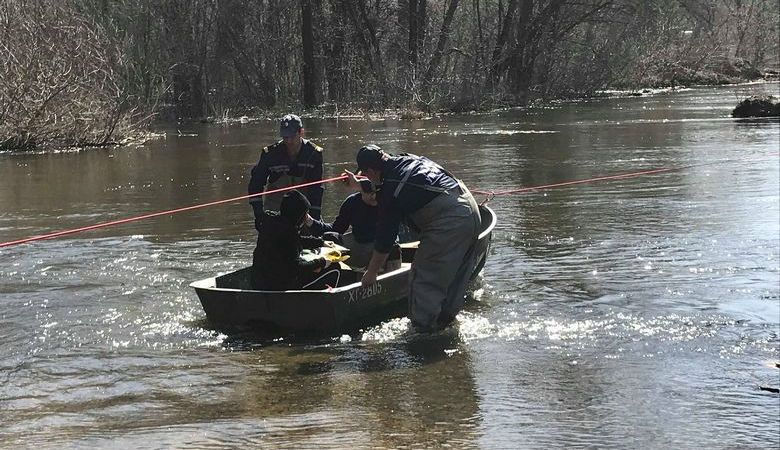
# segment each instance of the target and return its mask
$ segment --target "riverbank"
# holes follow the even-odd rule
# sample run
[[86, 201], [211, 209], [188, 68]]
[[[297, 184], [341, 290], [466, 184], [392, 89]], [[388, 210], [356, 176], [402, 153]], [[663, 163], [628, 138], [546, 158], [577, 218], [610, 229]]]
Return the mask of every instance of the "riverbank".
[[[141, 145], [150, 140], [159, 138], [163, 135], [153, 130], [176, 124], [184, 125], [194, 123], [231, 124], [270, 121], [292, 111], [307, 119], [364, 120], [370, 121], [387, 120], [425, 120], [433, 118], [458, 114], [486, 114], [507, 109], [528, 108], [539, 108], [564, 102], [574, 102], [590, 99], [616, 97], [641, 97], [672, 94], [694, 88], [705, 88], [709, 86], [736, 86], [759, 85], [778, 82], [780, 78], [777, 70], [766, 70], [759, 79], [747, 79], [720, 74], [707, 78], [702, 75], [694, 79], [699, 80], [717, 81], [713, 83], [683, 85], [683, 84], [653, 86], [649, 85], [642, 88], [613, 88], [549, 99], [537, 98], [525, 104], [504, 102], [479, 109], [465, 111], [449, 109], [427, 111], [414, 107], [375, 109], [357, 102], [350, 104], [326, 103], [314, 108], [305, 109], [298, 106], [282, 106], [270, 109], [253, 108], [241, 110], [228, 109], [219, 116], [213, 116], [191, 119], [178, 119], [172, 114], [173, 106], [163, 107], [154, 115], [158, 118], [146, 128], [134, 131], [125, 129], [126, 134], [116, 140], [98, 145], [28, 145], [15, 148], [11, 145], [0, 145], [0, 153], [14, 152], [37, 153], [72, 151]], [[734, 106], [743, 100], [737, 99]], [[731, 84], [724, 81], [736, 81]]]
[[771, 75], [757, 79], [751, 80], [739, 79], [732, 83], [724, 83], [683, 85], [619, 89], [609, 89], [599, 90], [589, 94], [549, 99], [537, 99], [527, 104], [508, 104], [488, 108], [465, 111], [443, 110], [428, 112], [413, 107], [403, 108], [389, 108], [381, 110], [377, 110], [355, 105], [326, 104], [312, 109], [276, 108], [272, 110], [252, 111], [240, 115], [230, 114], [219, 117], [209, 117], [191, 122], [223, 124], [246, 123], [273, 120], [292, 111], [304, 118], [312, 119], [383, 120], [387, 119], [400, 120], [427, 120], [435, 117], [459, 114], [486, 114], [507, 109], [528, 108], [538, 108], [565, 102], [573, 102], [598, 98], [623, 97], [643, 97], [676, 93], [691, 89], [719, 86], [741, 86], [760, 85], [779, 82], [780, 78]]

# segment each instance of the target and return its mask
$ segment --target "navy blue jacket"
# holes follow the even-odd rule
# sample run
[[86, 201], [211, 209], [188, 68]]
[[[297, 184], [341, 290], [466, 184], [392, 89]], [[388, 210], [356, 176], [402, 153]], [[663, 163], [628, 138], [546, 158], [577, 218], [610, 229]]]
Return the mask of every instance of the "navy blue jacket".
[[252, 285], [254, 289], [267, 290], [285, 290], [301, 288], [302, 284], [313, 276], [314, 270], [324, 268], [324, 259], [305, 260], [301, 256], [301, 252], [304, 248], [315, 249], [323, 245], [322, 239], [309, 236], [300, 236], [298, 229], [289, 219], [275, 212], [264, 212], [265, 216], [260, 222], [257, 244], [253, 254], [252, 277]]
[[424, 157], [413, 155], [392, 156], [383, 163], [381, 181], [377, 189], [377, 199], [379, 207], [375, 241], [375, 250], [382, 253], [388, 253], [393, 247], [402, 220], [426, 205], [437, 196], [446, 191], [459, 191], [458, 181], [439, 165]]
[[367, 204], [361, 199], [361, 193], [356, 193], [347, 197], [342, 204], [338, 214], [334, 221], [330, 224], [324, 222], [320, 220], [315, 220], [310, 228], [312, 235], [319, 236], [326, 232], [336, 232], [341, 234], [345, 233], [350, 226], [352, 227], [352, 233], [356, 241], [360, 243], [364, 243], [373, 242], [375, 238], [375, 232], [378, 214], [378, 207]]
[[[323, 168], [322, 148], [305, 139], [295, 161], [291, 161], [283, 141], [278, 142], [270, 146], [263, 148], [259, 161], [251, 170], [251, 177], [248, 188], [248, 194], [263, 192], [266, 184], [275, 182], [284, 174], [300, 178], [302, 183], [322, 180]], [[322, 200], [324, 188], [321, 184], [300, 189], [311, 203], [310, 215], [315, 218], [320, 218]], [[263, 219], [263, 195], [250, 200], [257, 222]]]

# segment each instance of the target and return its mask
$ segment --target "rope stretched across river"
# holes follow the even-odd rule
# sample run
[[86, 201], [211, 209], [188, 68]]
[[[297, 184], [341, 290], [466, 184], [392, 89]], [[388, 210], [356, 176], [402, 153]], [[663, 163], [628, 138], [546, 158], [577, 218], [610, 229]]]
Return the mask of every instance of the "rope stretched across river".
[[499, 191], [470, 190], [473, 193], [487, 196], [486, 202], [496, 196], [499, 196], [553, 188], [574, 185], [607, 180], [614, 180], [661, 173], [681, 170], [692, 166], [677, 168], [662, 168], [614, 175], [597, 177], [585, 179], [550, 184]]
[[0, 248], [41, 240], [50, 239], [58, 237], [101, 228], [133, 222], [160, 216], [173, 214], [237, 201], [285, 191], [295, 189], [347, 179], [347, 175], [341, 175], [341, 176], [320, 180], [268, 191], [231, 198], [169, 210], [146, 214], [138, 216], [106, 222], [78, 228], [60, 231], [48, 234], [35, 236], [8, 242], [4, 242], [0, 243]]
[[[247, 199], [325, 183], [348, 179], [348, 174], [340, 176], [286, 187], [263, 192], [236, 197], [164, 211], [111, 221], [73, 229], [66, 230], [0, 243], [0, 248], [36, 241], [54, 238], [86, 231], [143, 220], [164, 215], [168, 215]], [[583, 179], [536, 186], [512, 189], [500, 191], [471, 190], [472, 193], [486, 196], [483, 204], [490, 201], [493, 197], [587, 183], [609, 180], [617, 180], [682, 170], [694, 167], [723, 163], [722, 161], [671, 168], [660, 168], [634, 172]]]
[[[500, 196], [554, 188], [610, 180], [617, 180], [630, 178], [647, 175], [651, 175], [669, 172], [681, 171], [692, 168], [726, 163], [731, 160], [721, 160], [704, 163], [666, 168], [659, 168], [613, 175], [595, 177], [591, 178], [548, 184], [500, 191], [471, 190], [472, 194], [486, 195], [485, 203], [496, 196]], [[775, 153], [768, 156], [780, 156], [780, 153]]]

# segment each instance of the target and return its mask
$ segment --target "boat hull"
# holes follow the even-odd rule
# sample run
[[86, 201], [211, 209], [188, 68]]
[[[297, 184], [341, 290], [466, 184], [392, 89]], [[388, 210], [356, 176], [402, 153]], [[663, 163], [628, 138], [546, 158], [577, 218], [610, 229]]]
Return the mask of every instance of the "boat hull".
[[[361, 286], [358, 272], [345, 272], [341, 275], [349, 278], [338, 288], [321, 290], [264, 291], [252, 290], [249, 282], [251, 268], [247, 267], [224, 275], [200, 280], [192, 283], [209, 321], [214, 325], [247, 326], [269, 332], [285, 331], [300, 332], [346, 332], [366, 327], [391, 318], [406, 316], [408, 311], [407, 300], [410, 281], [410, 264], [406, 262], [399, 269], [380, 275], [373, 286]], [[496, 219], [494, 212], [486, 206], [480, 206], [484, 225], [476, 247], [477, 257], [470, 276], [472, 280], [477, 277], [483, 266], [489, 250]], [[403, 260], [412, 261], [414, 248], [404, 250]]]

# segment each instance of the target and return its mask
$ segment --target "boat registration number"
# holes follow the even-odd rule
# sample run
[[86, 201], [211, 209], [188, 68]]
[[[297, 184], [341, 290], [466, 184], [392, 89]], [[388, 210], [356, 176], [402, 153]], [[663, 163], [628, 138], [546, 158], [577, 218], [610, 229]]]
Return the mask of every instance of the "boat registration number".
[[359, 301], [380, 294], [382, 291], [382, 285], [378, 283], [373, 284], [368, 286], [358, 288], [349, 292], [349, 302]]

